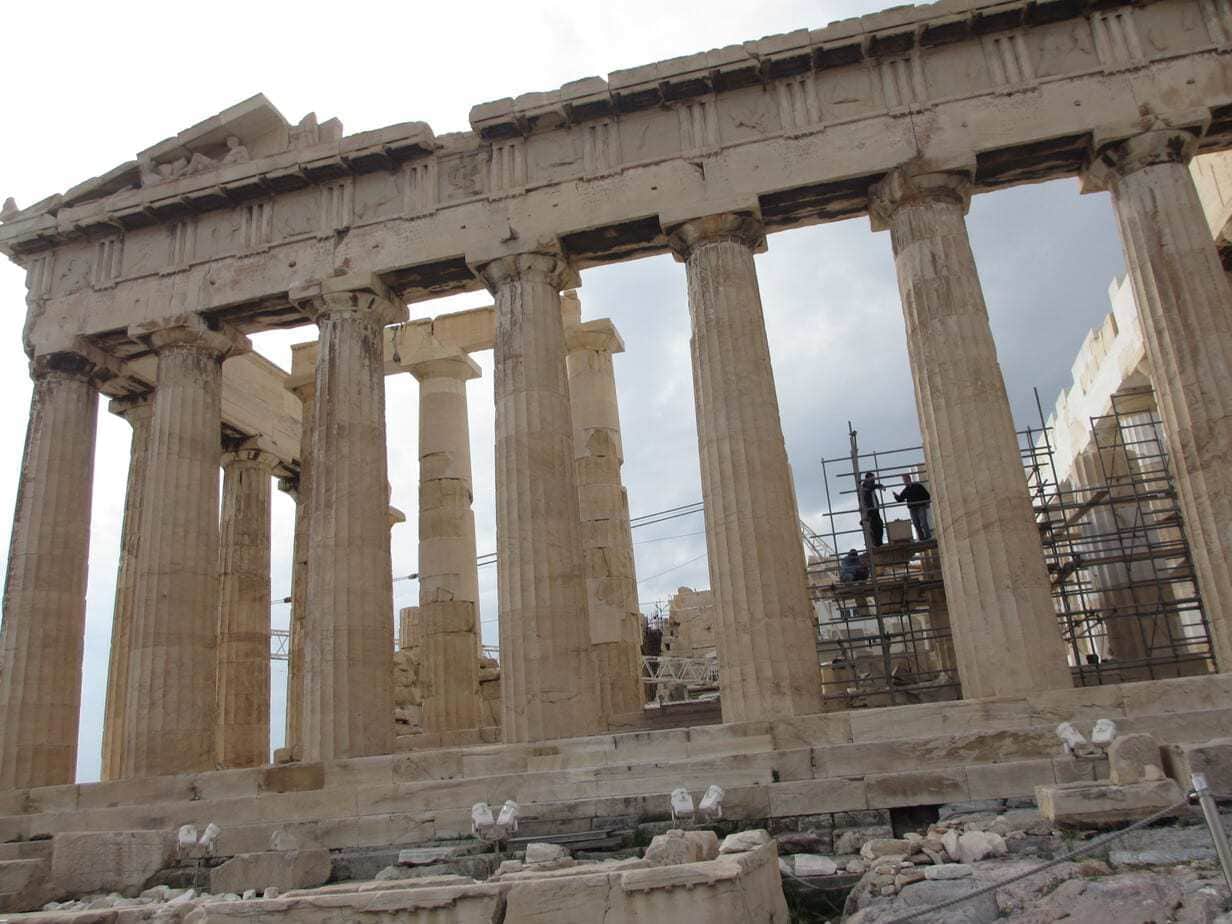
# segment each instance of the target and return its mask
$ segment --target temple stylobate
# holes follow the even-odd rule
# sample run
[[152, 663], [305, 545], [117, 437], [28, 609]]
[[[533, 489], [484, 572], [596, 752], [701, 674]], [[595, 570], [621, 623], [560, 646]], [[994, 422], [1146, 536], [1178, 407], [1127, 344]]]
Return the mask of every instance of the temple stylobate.
[[[76, 763], [96, 406], [103, 396], [133, 427], [106, 707], [102, 782], [187, 776], [210, 783], [212, 771], [267, 765], [271, 478], [296, 500], [286, 763], [328, 776], [347, 761], [406, 752], [457, 755], [457, 769], [423, 779], [480, 777], [546, 741], [552, 754], [637, 748], [617, 732], [650, 733], [615, 376], [624, 342], [609, 320], [584, 318], [575, 290], [587, 268], [654, 254], [673, 254], [692, 318], [690, 347], [723, 727], [774, 753], [855, 741], [852, 720], [823, 698], [818, 636], [754, 258], [785, 230], [864, 215], [892, 244], [928, 478], [952, 652], [946, 659], [978, 718], [992, 699], [1050, 717], [1073, 683], [965, 216], [973, 195], [1064, 176], [1112, 199], [1156, 389], [1183, 521], [1219, 672], [1232, 670], [1232, 321], [1226, 228], [1211, 226], [1190, 169], [1191, 158], [1232, 148], [1232, 19], [1223, 0], [1107, 4], [985, 3], [909, 7], [640, 67], [472, 107], [469, 132], [438, 136], [422, 121], [347, 136], [338, 120], [289, 122], [259, 94], [60, 194], [2, 214], [0, 250], [27, 270], [25, 345], [34, 386], [9, 559], [0, 650], [0, 791], [73, 785]], [[419, 600], [395, 645], [384, 380], [407, 373], [419, 386]], [[467, 392], [483, 350], [494, 354], [499, 706], [484, 694]], [[250, 335], [303, 327], [289, 373], [251, 353]], [[863, 808], [894, 798], [849, 766], [831, 773]], [[492, 307], [429, 317], [434, 297], [486, 288]], [[399, 732], [399, 685], [416, 687], [415, 735]], [[1226, 678], [1204, 674], [1192, 689], [1227, 707]], [[805, 730], [847, 722], [835, 742]], [[400, 679], [411, 646], [417, 663], [412, 680]]]

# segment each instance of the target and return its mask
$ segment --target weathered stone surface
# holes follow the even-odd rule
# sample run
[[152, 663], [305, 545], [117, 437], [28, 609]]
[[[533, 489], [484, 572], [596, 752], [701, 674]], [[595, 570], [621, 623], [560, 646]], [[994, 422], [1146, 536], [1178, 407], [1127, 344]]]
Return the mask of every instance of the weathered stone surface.
[[1101, 827], [1117, 825], [1140, 819], [1182, 801], [1183, 794], [1174, 780], [1166, 780], [1119, 785], [1101, 782], [1090, 783], [1084, 782], [1037, 787], [1036, 796], [1042, 816], [1059, 825], [1075, 827]]
[[310, 888], [325, 883], [329, 878], [331, 870], [330, 852], [322, 847], [288, 852], [271, 851], [236, 856], [210, 871], [210, 891], [215, 893], [228, 892], [243, 892], [249, 889], [262, 890], [272, 886], [284, 892], [294, 889]]
[[869, 860], [892, 856], [904, 857], [916, 851], [916, 845], [904, 839], [890, 839], [871, 839], [862, 844], [860, 851], [862, 857]]
[[[1035, 520], [1023, 475], [1018, 441], [964, 217], [969, 201], [969, 177], [962, 172], [918, 174], [903, 169], [892, 172], [874, 188], [870, 207], [876, 225], [890, 228], [927, 467], [933, 481], [932, 503], [954, 645], [964, 696], [1016, 695], [1071, 685]], [[966, 798], [959, 794], [936, 801], [949, 802]]]
[[811, 854], [796, 854], [786, 858], [794, 875], [801, 877], [816, 876], [827, 876], [835, 874], [839, 867], [832, 858]]
[[691, 220], [672, 228], [672, 246], [686, 267], [692, 336], [691, 344], [709, 568], [718, 616], [721, 701], [725, 722], [747, 721], [821, 712], [820, 679], [815, 649], [815, 615], [808, 597], [803, 549], [798, 534], [798, 514], [784, 442], [753, 254], [764, 245], [764, 231], [752, 215], [729, 213]]
[[719, 854], [719, 843], [716, 834], [712, 831], [692, 831], [670, 830], [664, 834], [656, 836], [646, 850], [643, 858], [653, 866], [663, 866], [704, 861], [715, 859]]
[[568, 850], [560, 844], [537, 842], [532, 842], [526, 848], [524, 862], [528, 864], [546, 863], [568, 858], [569, 854]]
[[85, 358], [70, 355], [36, 361], [27, 433], [14, 516], [0, 636], [0, 790], [71, 783], [75, 775], [83, 646], [90, 507], [98, 394]]
[[720, 855], [735, 854], [751, 851], [772, 841], [769, 835], [765, 830], [755, 829], [735, 833], [725, 837], [719, 848]]
[[151, 877], [175, 859], [175, 833], [162, 831], [113, 831], [109, 832], [76, 832], [57, 834], [53, 840], [50, 884], [57, 893], [64, 895], [76, 895], [113, 891], [129, 894], [138, 894]]
[[1212, 793], [1219, 799], [1232, 799], [1232, 738], [1220, 738], [1200, 743], [1168, 746], [1162, 755], [1166, 764], [1169, 775], [1186, 788], [1191, 786], [1193, 773], [1203, 774]]
[[1147, 779], [1147, 767], [1153, 767], [1160, 771], [1162, 767], [1159, 742], [1152, 735], [1139, 733], [1119, 736], [1112, 740], [1108, 748], [1108, 756], [1111, 782], [1117, 784], [1137, 783]]

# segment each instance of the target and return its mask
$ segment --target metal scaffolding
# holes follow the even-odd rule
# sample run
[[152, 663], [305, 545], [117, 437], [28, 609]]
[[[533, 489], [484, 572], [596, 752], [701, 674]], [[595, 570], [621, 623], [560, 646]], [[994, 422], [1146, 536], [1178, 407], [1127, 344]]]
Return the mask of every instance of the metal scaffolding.
[[[1091, 419], [1089, 453], [1098, 466], [1083, 478], [1057, 478], [1054, 440], [1036, 396], [1041, 424], [1019, 431], [1019, 444], [1059, 621], [1076, 686], [1204, 673], [1214, 666], [1209, 630], [1195, 584], [1164, 440], [1150, 388], [1125, 389], [1113, 398], [1111, 414]], [[866, 471], [888, 487], [905, 472], [928, 484], [921, 446], [864, 453], [849, 422], [850, 454], [821, 461], [827, 501], [828, 544], [837, 551], [831, 556], [810, 555], [810, 591], [819, 605], [818, 649], [826, 701], [847, 706], [875, 706], [958, 698], [960, 691], [936, 541], [916, 538], [904, 503], [886, 500], [885, 491], [872, 492], [888, 536], [882, 546], [873, 545], [858, 483]]]

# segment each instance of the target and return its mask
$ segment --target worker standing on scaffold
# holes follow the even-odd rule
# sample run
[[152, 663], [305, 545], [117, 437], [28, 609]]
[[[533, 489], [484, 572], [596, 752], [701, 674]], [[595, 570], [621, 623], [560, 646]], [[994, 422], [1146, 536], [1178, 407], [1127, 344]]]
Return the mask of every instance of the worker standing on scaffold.
[[869, 539], [873, 547], [879, 547], [883, 544], [884, 526], [880, 513], [877, 498], [874, 492], [878, 490], [885, 490], [884, 486], [878, 483], [873, 472], [866, 472], [860, 486], [861, 510], [868, 528]]

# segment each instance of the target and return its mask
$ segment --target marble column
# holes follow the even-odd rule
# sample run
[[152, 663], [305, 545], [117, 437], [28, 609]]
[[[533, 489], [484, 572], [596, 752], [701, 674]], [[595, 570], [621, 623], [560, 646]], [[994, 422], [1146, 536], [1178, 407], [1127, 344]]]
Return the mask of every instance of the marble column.
[[132, 429], [129, 462], [112, 623], [102, 742], [101, 779], [105, 781], [119, 779], [123, 764], [123, 730], [127, 691], [131, 618], [135, 593], [135, 572], [141, 514], [145, 493], [146, 462], [153, 411], [153, 396], [148, 394], [111, 400], [109, 410], [127, 420]]
[[915, 175], [896, 170], [870, 192], [871, 215], [876, 229], [890, 228], [906, 327], [907, 342], [925, 456], [931, 484], [938, 545], [957, 662], [964, 698], [1008, 696], [1072, 685], [1007, 396], [965, 222], [970, 186], [962, 173]]
[[1232, 672], [1232, 514], [1232, 289], [1209, 231], [1188, 164], [1197, 146], [1196, 134], [1178, 129], [1161, 128], [1103, 148], [1087, 172], [1088, 187], [1110, 190], [1151, 366], [1158, 406], [1170, 450], [1179, 502], [1204, 611], [1209, 621], [1219, 671]]
[[479, 685], [479, 607], [466, 382], [481, 375], [477, 364], [460, 350], [456, 355], [420, 361], [407, 367], [419, 384], [419, 615], [421, 663], [422, 721], [424, 731], [432, 733], [478, 728], [480, 716]]
[[284, 746], [295, 759], [301, 759], [303, 751], [302, 738], [304, 690], [303, 681], [304, 653], [303, 649], [308, 577], [309, 530], [309, 504], [314, 448], [313, 426], [315, 415], [315, 368], [301, 368], [306, 346], [316, 347], [316, 343], [293, 345], [292, 375], [287, 386], [301, 401], [301, 433], [298, 478], [284, 488], [297, 501], [294, 527], [291, 601], [289, 628], [286, 720]]
[[81, 684], [93, 466], [98, 401], [93, 364], [76, 353], [59, 353], [36, 357], [31, 366], [33, 386], [24, 453], [16, 500], [0, 629], [0, 791], [72, 783], [75, 777]]
[[129, 330], [130, 338], [144, 340], [158, 357], [153, 417], [151, 421], [131, 614], [127, 692], [123, 728], [121, 777], [142, 777], [213, 769], [215, 765], [215, 696], [217, 647], [219, 452], [221, 433], [221, 367], [226, 356], [249, 349], [247, 339], [227, 329], [213, 331], [199, 315], [190, 315]]
[[268, 763], [270, 731], [270, 557], [271, 479], [278, 458], [257, 448], [240, 448], [222, 454], [223, 496], [220, 530], [217, 683], [217, 761], [222, 768], [263, 766]]
[[504, 257], [480, 266], [480, 273], [495, 299], [495, 457], [503, 735], [506, 742], [532, 741], [592, 734], [604, 729], [589, 642], [584, 563], [582, 554], [560, 292], [570, 267], [559, 255], [535, 253]]
[[303, 627], [303, 759], [309, 761], [391, 753], [393, 745], [393, 622], [385, 422], [383, 326], [405, 317], [405, 309], [374, 275], [335, 276], [291, 293], [293, 300], [319, 325], [320, 341], [316, 367], [311, 478], [307, 496], [309, 508], [306, 609]]
[[691, 349], [709, 571], [717, 611], [721, 699], [724, 722], [750, 721], [822, 711], [816, 617], [808, 592], [803, 547], [779, 411], [753, 254], [766, 246], [760, 221], [748, 214], [728, 213], [693, 220], [669, 230], [673, 250], [686, 267], [692, 332]]
[[640, 682], [642, 633], [627, 495], [621, 477], [623, 454], [612, 354], [624, 351], [624, 344], [611, 321], [604, 319], [582, 323], [575, 316], [566, 328], [567, 360], [583, 549], [585, 554], [590, 646], [596, 665], [602, 714], [611, 717], [640, 713], [644, 701]]

